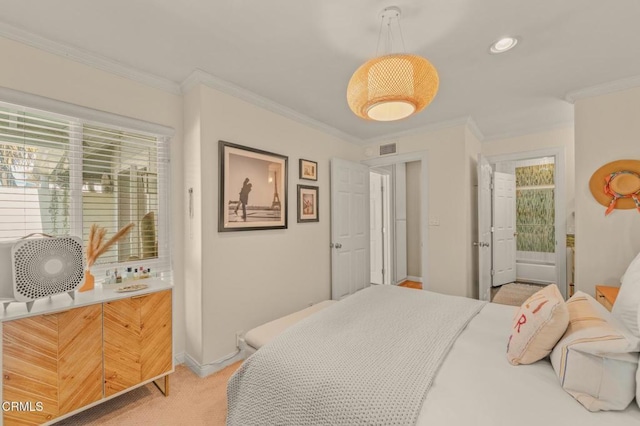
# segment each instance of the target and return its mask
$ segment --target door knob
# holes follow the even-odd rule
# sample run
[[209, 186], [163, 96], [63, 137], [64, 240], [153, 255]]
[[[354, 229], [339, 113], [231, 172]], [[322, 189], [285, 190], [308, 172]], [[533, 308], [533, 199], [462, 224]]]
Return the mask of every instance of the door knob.
[[340, 243], [336, 243], [335, 246], [335, 248], [339, 249], [342, 248], [342, 244]]

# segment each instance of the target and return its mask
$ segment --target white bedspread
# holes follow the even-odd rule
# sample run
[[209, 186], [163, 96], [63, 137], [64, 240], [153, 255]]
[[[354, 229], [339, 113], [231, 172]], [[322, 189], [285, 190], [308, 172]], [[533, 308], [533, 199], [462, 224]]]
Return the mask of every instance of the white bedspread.
[[385, 286], [368, 288], [305, 319], [285, 331], [246, 360], [230, 380], [228, 386], [228, 425], [248, 426], [253, 425], [396, 425], [415, 424], [425, 395], [442, 361], [458, 335], [484, 304], [475, 300]]
[[531, 365], [511, 366], [505, 356], [511, 321], [517, 308], [503, 305], [488, 304], [472, 320], [458, 338], [443, 363], [424, 402], [417, 424], [421, 426], [444, 425], [513, 426], [569, 425], [592, 426], [640, 426], [640, 410], [634, 400], [626, 411], [590, 413], [562, 389], [549, 361], [545, 359]]

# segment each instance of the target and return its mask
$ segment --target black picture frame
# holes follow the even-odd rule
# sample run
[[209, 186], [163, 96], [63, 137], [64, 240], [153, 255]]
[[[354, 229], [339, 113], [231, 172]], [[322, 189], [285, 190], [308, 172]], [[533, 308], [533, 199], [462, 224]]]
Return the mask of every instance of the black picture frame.
[[317, 181], [317, 162], [309, 160], [304, 159], [300, 158], [299, 161], [299, 179]]
[[315, 186], [302, 185], [298, 184], [297, 187], [297, 223], [314, 222], [319, 222], [319, 187]]
[[219, 205], [218, 232], [225, 232], [274, 229], [286, 229], [288, 224], [288, 157], [283, 155], [219, 140]]

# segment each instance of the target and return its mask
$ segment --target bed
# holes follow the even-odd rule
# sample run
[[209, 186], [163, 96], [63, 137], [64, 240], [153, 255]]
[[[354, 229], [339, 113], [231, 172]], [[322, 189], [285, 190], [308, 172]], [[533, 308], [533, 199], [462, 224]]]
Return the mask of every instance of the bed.
[[[249, 358], [229, 381], [228, 392], [229, 406], [228, 425], [272, 424], [286, 425], [324, 424], [503, 425], [535, 426], [566, 423], [583, 425], [640, 425], [640, 410], [634, 400], [624, 411], [589, 412], [562, 388], [548, 358], [529, 365], [512, 366], [507, 360], [505, 352], [513, 318], [518, 308], [388, 286], [380, 286], [364, 290], [303, 320], [288, 329]], [[448, 315], [449, 305], [460, 304], [469, 314], [469, 319], [454, 326], [451, 344], [438, 334], [444, 326], [430, 325], [425, 312], [444, 306], [442, 324], [455, 323], [461, 315]], [[420, 358], [421, 347], [433, 346], [443, 354], [426, 361]], [[399, 380], [389, 385], [373, 379], [386, 375]], [[342, 341], [328, 343], [326, 338], [335, 332], [341, 335]], [[431, 370], [433, 375], [424, 379], [413, 370]], [[349, 375], [362, 364], [367, 364], [368, 372]], [[398, 372], [397, 366], [417, 361], [414, 367]], [[382, 310], [383, 322], [368, 317]], [[407, 408], [404, 401], [412, 399], [417, 406]], [[352, 386], [353, 395], [344, 392], [342, 387]], [[385, 346], [379, 339], [388, 339], [392, 342]], [[351, 384], [362, 378], [363, 383]], [[365, 396], [359, 393], [367, 387]], [[411, 329], [410, 337], [406, 333], [407, 328]], [[424, 333], [431, 326], [437, 328]], [[432, 367], [421, 367], [431, 362]]]

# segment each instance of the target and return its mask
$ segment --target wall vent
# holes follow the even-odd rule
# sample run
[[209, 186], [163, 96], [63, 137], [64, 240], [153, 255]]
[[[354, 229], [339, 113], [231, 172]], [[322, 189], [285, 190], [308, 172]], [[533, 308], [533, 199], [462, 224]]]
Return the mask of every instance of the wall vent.
[[383, 145], [379, 146], [379, 155], [382, 156], [390, 155], [398, 153], [397, 152], [397, 144], [395, 143], [390, 143]]

